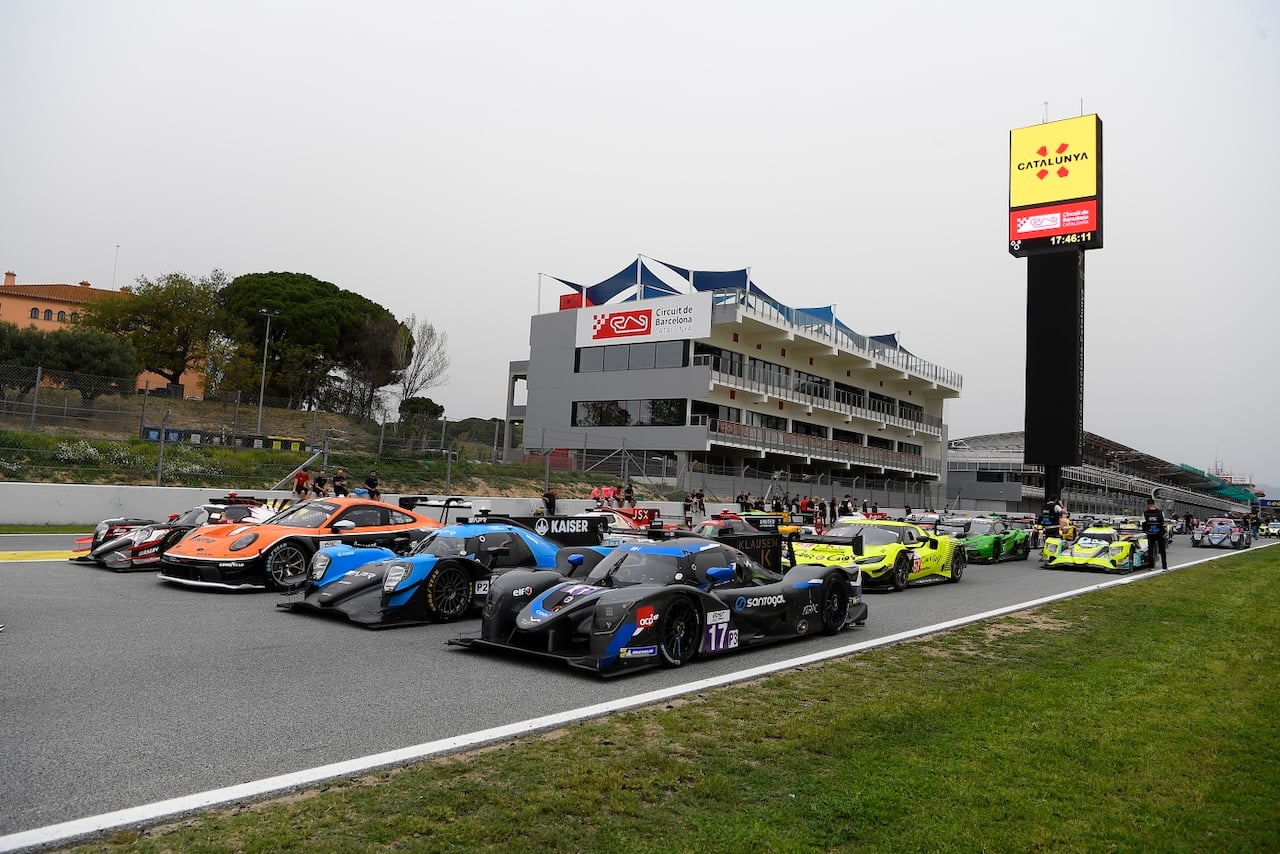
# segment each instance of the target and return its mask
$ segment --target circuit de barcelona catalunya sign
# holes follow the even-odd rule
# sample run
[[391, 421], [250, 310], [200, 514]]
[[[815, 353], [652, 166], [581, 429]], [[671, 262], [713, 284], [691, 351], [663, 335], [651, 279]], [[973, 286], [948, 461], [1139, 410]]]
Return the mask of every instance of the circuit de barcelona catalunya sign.
[[1010, 163], [1008, 243], [1010, 253], [1019, 257], [1040, 253], [1102, 248], [1102, 122], [1096, 114], [1011, 130], [1010, 135]]
[[665, 297], [577, 309], [576, 347], [709, 337], [711, 327], [711, 293], [697, 293], [692, 295]]

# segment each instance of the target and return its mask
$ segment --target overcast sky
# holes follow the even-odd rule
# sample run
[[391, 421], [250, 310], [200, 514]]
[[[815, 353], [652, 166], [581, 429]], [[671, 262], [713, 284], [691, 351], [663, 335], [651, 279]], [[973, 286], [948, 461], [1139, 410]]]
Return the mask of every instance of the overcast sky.
[[[897, 332], [908, 350], [964, 375], [964, 396], [946, 407], [951, 437], [1023, 429], [1026, 263], [1006, 254], [1008, 130], [1055, 118], [1097, 112], [1104, 122], [1106, 247], [1087, 256], [1086, 429], [1176, 462], [1227, 469], [1280, 485], [1279, 310], [1274, 259], [1280, 130], [1280, 4], [1273, 2], [695, 2], [111, 2], [0, 1], [0, 264], [24, 283], [90, 282], [101, 288], [168, 273], [302, 271], [367, 296], [402, 318], [425, 315], [451, 336], [451, 382], [428, 393], [454, 417], [502, 415], [506, 362], [528, 356], [528, 317], [537, 310], [539, 272], [591, 285], [643, 254], [695, 269], [752, 268], [754, 281], [790, 306], [836, 304], [839, 317], [862, 334]], [[546, 284], [541, 307], [550, 311], [560, 290]]]

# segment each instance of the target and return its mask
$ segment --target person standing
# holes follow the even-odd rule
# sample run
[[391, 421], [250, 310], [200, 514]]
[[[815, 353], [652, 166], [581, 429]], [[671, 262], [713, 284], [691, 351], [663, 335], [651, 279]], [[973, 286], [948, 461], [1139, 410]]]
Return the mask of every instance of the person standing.
[[348, 479], [343, 468], [339, 468], [335, 473], [332, 480], [333, 489], [335, 497], [345, 497], [349, 495], [348, 483]]
[[623, 492], [625, 505], [631, 508], [636, 508], [636, 503], [633, 485], [631, 483], [627, 483]]
[[1158, 507], [1154, 498], [1149, 498], [1143, 519], [1143, 530], [1147, 535], [1149, 547], [1152, 551], [1153, 558], [1152, 562], [1154, 568], [1154, 556], [1158, 549], [1162, 569], [1167, 569], [1167, 560], [1165, 536], [1165, 522], [1162, 511]]
[[310, 477], [310, 472], [309, 467], [304, 466], [301, 470], [297, 471], [294, 476], [295, 482], [293, 490], [298, 501], [302, 501], [307, 499], [309, 491]]
[[864, 498], [861, 505], [861, 511], [865, 516], [869, 511], [869, 505], [868, 500]]

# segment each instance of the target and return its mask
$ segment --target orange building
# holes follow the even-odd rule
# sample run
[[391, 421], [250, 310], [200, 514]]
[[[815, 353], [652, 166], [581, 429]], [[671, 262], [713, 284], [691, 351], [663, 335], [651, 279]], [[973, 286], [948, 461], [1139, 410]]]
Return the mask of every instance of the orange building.
[[[126, 286], [117, 291], [93, 288], [88, 281], [81, 281], [78, 285], [64, 284], [18, 284], [15, 272], [5, 272], [4, 284], [0, 288], [0, 320], [21, 327], [29, 325], [48, 332], [78, 322], [86, 306], [111, 296], [130, 292]], [[199, 372], [187, 372], [181, 377], [185, 395], [203, 396], [203, 374]], [[165, 389], [168, 382], [156, 373], [146, 372], [138, 376], [138, 388]], [[93, 365], [84, 365], [84, 373], [93, 374]]]

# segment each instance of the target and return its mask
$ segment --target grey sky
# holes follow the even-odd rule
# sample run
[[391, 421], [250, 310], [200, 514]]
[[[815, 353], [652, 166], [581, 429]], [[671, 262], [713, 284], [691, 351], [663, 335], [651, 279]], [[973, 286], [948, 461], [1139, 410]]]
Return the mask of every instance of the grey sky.
[[[24, 282], [80, 282], [109, 288], [118, 243], [117, 286], [171, 271], [303, 271], [368, 296], [403, 318], [415, 312], [449, 331], [454, 364], [449, 385], [430, 392], [455, 417], [501, 415], [506, 361], [525, 357], [540, 271], [590, 285], [644, 254], [695, 269], [752, 268], [754, 280], [788, 305], [830, 305], [859, 333], [899, 332], [908, 350], [965, 375], [964, 396], [946, 409], [952, 437], [1022, 428], [1026, 264], [1005, 252], [1008, 129], [1040, 122], [1095, 111], [1104, 121], [1106, 248], [1088, 255], [1085, 428], [1172, 460], [1208, 468], [1216, 462], [1280, 485], [1276, 382], [1280, 315], [1272, 263], [1280, 124], [1280, 5], [1272, 2], [876, 3], [842, 2], [458, 3], [0, 2], [0, 189], [0, 264]], [[546, 286], [542, 306], [550, 311], [557, 291]]]

